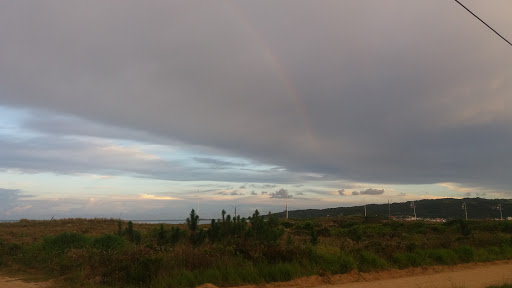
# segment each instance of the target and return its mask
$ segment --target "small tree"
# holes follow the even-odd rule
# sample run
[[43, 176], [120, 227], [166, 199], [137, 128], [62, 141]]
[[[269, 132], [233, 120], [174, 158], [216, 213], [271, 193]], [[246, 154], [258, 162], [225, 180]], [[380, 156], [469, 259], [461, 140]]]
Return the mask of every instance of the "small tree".
[[199, 220], [199, 216], [197, 215], [196, 214], [194, 209], [192, 209], [190, 213], [190, 218], [188, 218], [186, 219], [187, 223], [188, 226], [191, 231], [194, 232], [197, 230]]
[[123, 234], [126, 235], [126, 236], [130, 242], [133, 242], [137, 244], [140, 244], [141, 240], [141, 233], [133, 228], [133, 222], [129, 220], [127, 228], [125, 229]]

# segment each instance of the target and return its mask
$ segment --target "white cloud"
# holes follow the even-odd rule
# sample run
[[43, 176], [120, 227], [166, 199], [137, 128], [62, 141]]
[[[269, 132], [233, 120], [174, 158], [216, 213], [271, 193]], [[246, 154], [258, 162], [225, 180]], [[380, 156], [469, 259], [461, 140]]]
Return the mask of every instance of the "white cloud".
[[140, 198], [142, 199], [157, 200], [182, 200], [179, 198], [168, 196], [162, 196], [146, 194], [140, 194]]

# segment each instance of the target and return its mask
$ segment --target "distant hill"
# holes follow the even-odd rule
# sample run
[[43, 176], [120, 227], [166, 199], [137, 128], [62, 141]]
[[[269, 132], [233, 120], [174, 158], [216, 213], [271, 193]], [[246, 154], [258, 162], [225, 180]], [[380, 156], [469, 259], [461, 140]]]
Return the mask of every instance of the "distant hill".
[[[512, 199], [494, 199], [472, 198], [455, 199], [453, 198], [445, 198], [441, 199], [427, 199], [415, 201], [417, 218], [432, 218], [461, 219], [465, 218], [464, 210], [461, 205], [465, 202], [467, 206], [468, 219], [491, 219], [500, 218], [500, 212], [497, 205], [502, 204], [503, 218], [512, 217]], [[289, 211], [289, 218], [311, 218], [333, 216], [364, 215], [364, 206], [354, 206], [352, 207], [344, 207], [321, 209], [315, 209], [297, 210]], [[400, 218], [414, 216], [413, 210], [411, 207], [411, 202], [405, 202], [401, 203], [390, 203], [391, 216]], [[376, 217], [388, 217], [388, 203], [384, 204], [372, 204], [366, 205], [367, 216]], [[285, 212], [275, 213], [279, 218], [285, 218]]]

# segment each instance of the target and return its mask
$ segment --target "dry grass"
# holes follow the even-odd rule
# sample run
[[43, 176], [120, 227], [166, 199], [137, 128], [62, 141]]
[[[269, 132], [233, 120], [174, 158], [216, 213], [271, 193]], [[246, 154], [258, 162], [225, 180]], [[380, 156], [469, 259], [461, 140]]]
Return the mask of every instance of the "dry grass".
[[[8, 223], [0, 223], [0, 238], [7, 242], [23, 244], [32, 244], [41, 240], [48, 235], [56, 235], [63, 232], [74, 232], [83, 234], [89, 236], [98, 236], [104, 234], [111, 234], [118, 229], [118, 219], [112, 219], [96, 218], [94, 219], [73, 218], [52, 220], [29, 220], [23, 219], [18, 222]], [[144, 233], [154, 228], [156, 224], [140, 224], [134, 223], [134, 229], [138, 230]], [[127, 221], [122, 221], [123, 227], [127, 227]]]

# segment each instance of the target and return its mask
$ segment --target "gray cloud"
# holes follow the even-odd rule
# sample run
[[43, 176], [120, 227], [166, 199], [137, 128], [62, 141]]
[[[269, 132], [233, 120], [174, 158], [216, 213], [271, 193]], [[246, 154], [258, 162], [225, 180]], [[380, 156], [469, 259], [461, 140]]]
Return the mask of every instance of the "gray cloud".
[[257, 182], [268, 182], [269, 180], [277, 182], [289, 182], [294, 176], [286, 172], [278, 173], [268, 170], [260, 170], [251, 172], [235, 170], [227, 172], [218, 169], [214, 169], [198, 167], [186, 161], [163, 159], [149, 153], [133, 148], [113, 145], [108, 141], [84, 138], [57, 136], [48, 136], [44, 135], [25, 139], [14, 139], [0, 138], [0, 170], [14, 169], [27, 173], [37, 173], [48, 172], [60, 174], [92, 173], [114, 175], [125, 175], [148, 178], [183, 181], [202, 180], [210, 181]]
[[359, 194], [362, 195], [380, 195], [384, 194], [384, 189], [376, 189], [368, 188], [368, 189], [360, 191]]
[[[377, 189], [369, 188], [364, 190], [358, 191], [352, 191], [352, 195], [380, 195], [384, 194], [384, 189]], [[340, 191], [339, 189], [338, 193]], [[342, 195], [341, 193], [340, 195]]]
[[341, 189], [337, 191], [340, 196], [345, 196], [346, 194], [345, 193], [345, 189]]
[[203, 157], [194, 157], [193, 159], [198, 162], [201, 163], [206, 164], [210, 164], [215, 167], [218, 168], [238, 166], [248, 166], [245, 164], [237, 163], [228, 161], [211, 158]]
[[258, 195], [254, 190], [250, 192], [252, 193], [251, 194], [249, 194], [253, 196]]
[[25, 194], [21, 191], [17, 189], [10, 189], [0, 188], [0, 219], [17, 219], [12, 216], [17, 217], [19, 213], [23, 214], [22, 212], [32, 207], [27, 200], [32, 198], [34, 196]]
[[14, 189], [8, 189], [0, 188], [0, 205], [3, 209], [7, 209], [12, 206], [15, 205], [18, 200], [22, 197], [21, 194], [20, 190]]
[[288, 198], [292, 198], [293, 196], [288, 191], [288, 190], [282, 188], [277, 191], [269, 194], [270, 196], [270, 198], [283, 198], [281, 199]]
[[220, 195], [224, 195], [235, 196], [245, 195], [245, 194], [236, 190], [234, 190], [230, 192], [228, 191], [219, 191], [214, 194]]
[[[94, 130], [77, 132], [105, 135], [102, 125], [119, 128], [120, 137], [145, 138], [149, 141], [171, 141], [204, 147], [283, 168], [288, 172], [315, 173], [308, 180], [341, 179], [377, 183], [428, 183], [451, 182], [503, 190], [512, 185], [508, 172], [511, 166], [512, 118], [507, 108], [512, 90], [512, 74], [509, 47], [454, 3], [430, 1], [414, 2], [402, 0], [311, 3], [305, 0], [272, 2], [272, 10], [265, 1], [193, 3], [189, 2], [89, 1], [85, 2], [51, 1], [43, 3], [8, 1], [0, 3], [0, 105], [37, 109], [94, 121], [99, 124]], [[500, 31], [512, 26], [512, 19], [506, 12], [512, 10], [512, 2], [471, 2], [472, 8], [492, 20]], [[67, 171], [89, 165], [83, 161], [64, 163], [59, 158], [54, 167], [40, 164], [34, 170]], [[52, 126], [44, 122], [27, 124], [54, 133], [81, 128]], [[3, 166], [17, 167], [26, 157], [21, 152], [9, 157]], [[116, 170], [125, 164], [121, 158], [105, 166]], [[246, 182], [240, 174], [225, 174], [225, 178]], [[167, 175], [169, 170], [157, 168], [156, 174]], [[155, 161], [153, 167], [162, 167], [167, 164]], [[298, 183], [305, 178], [286, 179]], [[42, 155], [34, 155], [37, 164]], [[264, 175], [259, 181], [272, 178]]]

